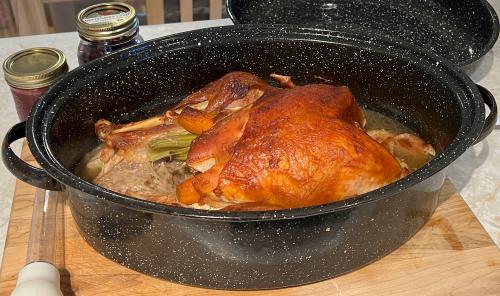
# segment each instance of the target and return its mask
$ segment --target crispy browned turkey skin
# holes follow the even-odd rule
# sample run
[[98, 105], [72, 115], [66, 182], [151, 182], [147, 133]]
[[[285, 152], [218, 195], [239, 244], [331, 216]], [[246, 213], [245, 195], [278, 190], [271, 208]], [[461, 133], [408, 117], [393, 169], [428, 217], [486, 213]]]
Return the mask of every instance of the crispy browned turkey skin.
[[266, 94], [251, 106], [231, 115], [195, 140], [188, 155], [187, 164], [194, 168], [199, 168], [202, 162], [202, 172], [178, 187], [179, 200], [183, 203], [201, 202], [215, 205], [221, 200], [233, 203], [284, 208], [302, 207], [321, 204], [361, 194], [383, 186], [401, 177], [403, 172], [397, 160], [385, 149], [366, 134], [362, 129], [364, 117], [347, 87], [336, 87], [328, 85], [306, 85], [275, 93]]
[[[348, 87], [319, 84], [295, 86], [287, 76], [271, 75], [282, 87], [274, 87], [252, 74], [244, 72], [232, 72], [206, 86], [188, 97], [175, 107], [164, 114], [144, 121], [123, 125], [115, 125], [103, 119], [96, 123], [96, 133], [106, 145], [99, 158], [104, 163], [100, 177], [122, 161], [141, 163], [150, 161], [144, 151], [150, 141], [178, 131], [198, 135], [187, 151], [186, 164], [195, 174], [176, 185], [176, 203], [186, 206], [193, 205], [206, 205], [210, 208], [232, 210], [262, 210], [313, 206], [352, 197], [386, 185], [404, 176], [408, 171], [389, 151], [398, 145], [399, 141], [409, 145], [416, 143], [424, 147], [413, 147], [417, 154], [434, 153], [432, 147], [415, 136], [402, 137], [381, 131], [370, 136], [364, 130], [365, 118]], [[173, 200], [156, 196], [154, 200]]]

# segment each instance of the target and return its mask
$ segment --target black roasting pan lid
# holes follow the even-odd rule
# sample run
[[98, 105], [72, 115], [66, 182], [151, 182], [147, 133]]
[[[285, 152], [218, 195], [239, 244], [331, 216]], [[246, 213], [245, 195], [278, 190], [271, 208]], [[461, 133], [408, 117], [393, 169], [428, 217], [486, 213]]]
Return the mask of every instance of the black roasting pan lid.
[[493, 46], [498, 37], [499, 31], [499, 22], [498, 17], [491, 5], [485, 0], [328, 0], [227, 0], [226, 6], [230, 17], [237, 24], [292, 24], [307, 27], [321, 27], [333, 30], [347, 30], [399, 39], [432, 51], [450, 60], [458, 66], [465, 66], [477, 60], [487, 53]]

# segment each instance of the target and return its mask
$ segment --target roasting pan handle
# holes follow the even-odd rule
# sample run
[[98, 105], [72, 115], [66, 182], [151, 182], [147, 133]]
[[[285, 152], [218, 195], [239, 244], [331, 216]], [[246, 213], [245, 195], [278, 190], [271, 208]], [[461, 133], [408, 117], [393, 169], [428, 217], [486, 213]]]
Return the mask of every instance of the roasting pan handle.
[[489, 90], [480, 85], [476, 85], [480, 92], [483, 100], [485, 104], [489, 107], [490, 113], [485, 120], [484, 125], [481, 132], [478, 137], [473, 144], [474, 145], [480, 142], [490, 134], [495, 127], [497, 118], [497, 105], [494, 97]]
[[33, 186], [54, 191], [61, 191], [62, 189], [60, 184], [48, 174], [45, 170], [38, 168], [32, 166], [21, 159], [14, 153], [10, 146], [13, 142], [26, 136], [26, 122], [24, 121], [13, 126], [6, 134], [2, 144], [2, 158], [7, 169], [19, 179]]

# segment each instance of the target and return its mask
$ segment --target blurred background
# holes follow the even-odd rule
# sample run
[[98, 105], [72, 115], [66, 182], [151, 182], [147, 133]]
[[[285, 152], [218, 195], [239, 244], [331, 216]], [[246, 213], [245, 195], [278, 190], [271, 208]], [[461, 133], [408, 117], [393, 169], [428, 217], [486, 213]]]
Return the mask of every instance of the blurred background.
[[[76, 31], [75, 22], [75, 16], [82, 9], [93, 4], [110, 1], [82, 0], [0, 0], [0, 37], [9, 37], [41, 34], [63, 32]], [[115, 2], [123, 2], [131, 5], [135, 8], [141, 25], [157, 24], [200, 20], [217, 19], [227, 17], [224, 5], [225, 5], [225, 0], [127, 0]]]

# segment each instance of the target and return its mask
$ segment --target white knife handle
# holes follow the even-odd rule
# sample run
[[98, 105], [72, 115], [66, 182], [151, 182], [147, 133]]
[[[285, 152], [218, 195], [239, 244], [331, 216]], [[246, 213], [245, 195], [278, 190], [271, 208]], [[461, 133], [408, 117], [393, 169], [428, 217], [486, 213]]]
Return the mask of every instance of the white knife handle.
[[60, 289], [60, 275], [58, 270], [54, 265], [44, 262], [33, 262], [23, 267], [19, 273], [16, 287], [11, 294], [11, 296], [61, 296], [63, 295]]

